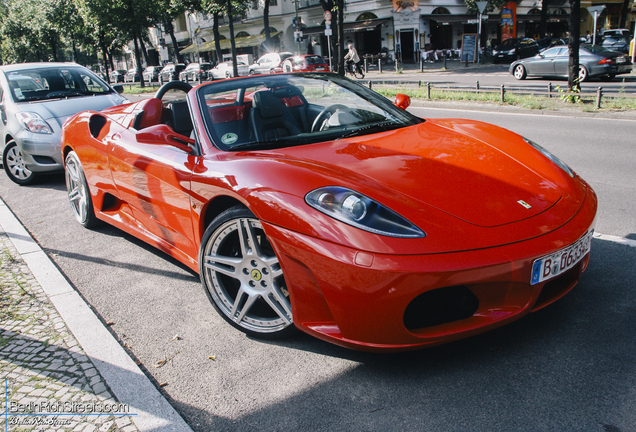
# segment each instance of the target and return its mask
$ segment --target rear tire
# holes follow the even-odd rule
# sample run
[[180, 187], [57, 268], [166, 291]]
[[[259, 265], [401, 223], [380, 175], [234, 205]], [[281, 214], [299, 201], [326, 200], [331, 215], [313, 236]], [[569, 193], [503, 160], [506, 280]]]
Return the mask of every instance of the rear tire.
[[588, 73], [587, 69], [583, 66], [580, 66], [579, 69], [579, 74], [578, 79], [579, 77], [579, 82], [584, 82], [588, 80]]
[[66, 156], [65, 163], [65, 175], [68, 198], [74, 215], [77, 221], [86, 228], [92, 228], [98, 224], [98, 220], [95, 215], [91, 194], [85, 176], [83, 168], [77, 155], [73, 150]]

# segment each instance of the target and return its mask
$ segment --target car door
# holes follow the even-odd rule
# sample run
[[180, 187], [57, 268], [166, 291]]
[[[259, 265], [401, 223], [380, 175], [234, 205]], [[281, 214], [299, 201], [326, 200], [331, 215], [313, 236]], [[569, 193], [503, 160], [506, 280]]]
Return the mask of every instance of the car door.
[[190, 184], [196, 157], [179, 148], [169, 145], [140, 143], [137, 139], [137, 132], [133, 129], [125, 129], [111, 137], [108, 147], [111, 170], [114, 182], [121, 198], [128, 203], [137, 222], [152, 236], [162, 240], [196, 261], [197, 252], [193, 237], [190, 198]]
[[553, 63], [554, 63], [554, 75], [559, 76], [568, 76], [569, 58], [569, 51], [567, 47], [560, 47], [555, 49], [559, 50], [558, 51]]
[[551, 76], [555, 75], [554, 62], [561, 48], [550, 48], [542, 53], [540, 58], [534, 59], [534, 58], [530, 61], [528, 61], [528, 74], [538, 76]]

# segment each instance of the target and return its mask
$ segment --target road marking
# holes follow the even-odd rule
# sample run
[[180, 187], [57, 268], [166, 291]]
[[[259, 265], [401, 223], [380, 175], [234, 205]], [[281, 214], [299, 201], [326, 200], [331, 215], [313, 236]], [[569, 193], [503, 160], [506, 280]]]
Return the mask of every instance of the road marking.
[[595, 232], [594, 237], [594, 238], [598, 239], [617, 243], [629, 246], [635, 248], [636, 248], [636, 240], [633, 240], [621, 237], [596, 233]]
[[[527, 116], [546, 117], [562, 118], [581, 119], [586, 120], [591, 119], [607, 121], [615, 121], [632, 122], [636, 121], [636, 118], [627, 118], [621, 119], [613, 117], [605, 116], [601, 113], [583, 116], [579, 115], [557, 114], [548, 114], [540, 113], [518, 112], [510, 112], [496, 109], [492, 110], [489, 106], [481, 106], [477, 104], [472, 105], [469, 104], [463, 109], [434, 106], [429, 107], [425, 106], [410, 106], [409, 110], [423, 109], [430, 110], [434, 110], [455, 111], [464, 113], [468, 112], [478, 112], [490, 114], [505, 115]], [[517, 107], [510, 106], [511, 110]], [[424, 103], [428, 102], [424, 99]], [[433, 118], [431, 115], [429, 118]]]

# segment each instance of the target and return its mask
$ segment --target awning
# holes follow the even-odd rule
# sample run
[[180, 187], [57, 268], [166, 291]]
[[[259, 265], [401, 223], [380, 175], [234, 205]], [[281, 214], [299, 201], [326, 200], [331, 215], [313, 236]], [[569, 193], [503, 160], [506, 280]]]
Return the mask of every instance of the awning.
[[[235, 38], [235, 44], [236, 48], [241, 48], [255, 46], [259, 46], [265, 42], [266, 38], [265, 34], [264, 34]], [[216, 48], [214, 40], [202, 43], [198, 50], [200, 52], [216, 51]], [[221, 50], [231, 49], [231, 39], [224, 39], [220, 40]], [[184, 54], [197, 52], [196, 44], [192, 44], [179, 52]], [[277, 36], [282, 32], [274, 32], [270, 34], [271, 39]]]
[[[373, 31], [380, 25], [391, 20], [391, 18], [383, 18], [379, 19], [373, 19], [369, 20], [344, 23], [343, 28], [345, 33], [357, 32], [366, 31]], [[324, 34], [325, 26], [317, 26], [302, 29], [303, 36], [309, 35], [320, 34]]]

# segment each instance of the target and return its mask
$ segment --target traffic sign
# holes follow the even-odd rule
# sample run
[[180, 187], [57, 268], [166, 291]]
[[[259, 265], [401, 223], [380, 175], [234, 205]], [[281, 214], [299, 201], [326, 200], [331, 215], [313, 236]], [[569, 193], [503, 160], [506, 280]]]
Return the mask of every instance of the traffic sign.
[[332, 15], [330, 11], [325, 11], [323, 16], [326, 21], [330, 21], [332, 17]]

